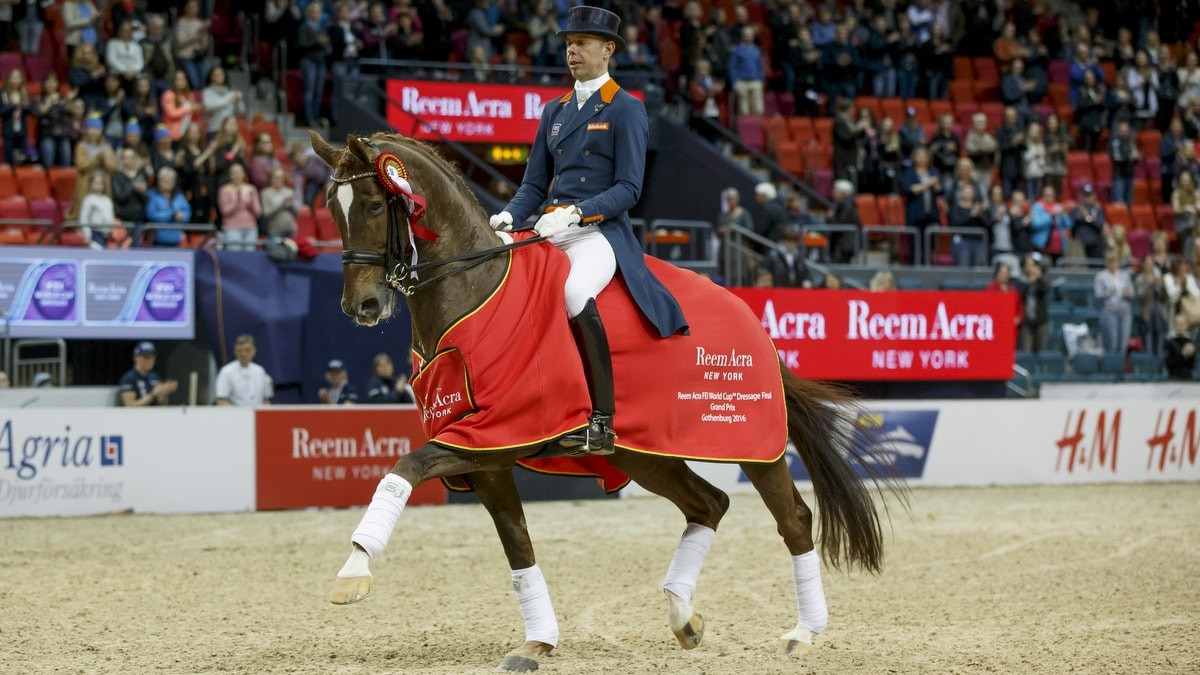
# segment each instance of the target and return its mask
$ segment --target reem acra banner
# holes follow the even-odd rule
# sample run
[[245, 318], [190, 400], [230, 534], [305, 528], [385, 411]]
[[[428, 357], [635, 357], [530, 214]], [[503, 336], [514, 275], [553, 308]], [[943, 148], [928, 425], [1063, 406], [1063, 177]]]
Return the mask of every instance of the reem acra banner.
[[[403, 80], [389, 80], [387, 84], [387, 118], [389, 124], [403, 134], [425, 140], [445, 139], [459, 142], [532, 144], [544, 106], [571, 91], [571, 85], [565, 83], [556, 87]], [[641, 91], [630, 91], [639, 99], [643, 97]]]
[[776, 289], [734, 289], [758, 317], [775, 344], [781, 358], [790, 370], [804, 378], [842, 381], [929, 380], [1009, 380], [1013, 373], [1016, 327], [1016, 295], [998, 292], [876, 292]]

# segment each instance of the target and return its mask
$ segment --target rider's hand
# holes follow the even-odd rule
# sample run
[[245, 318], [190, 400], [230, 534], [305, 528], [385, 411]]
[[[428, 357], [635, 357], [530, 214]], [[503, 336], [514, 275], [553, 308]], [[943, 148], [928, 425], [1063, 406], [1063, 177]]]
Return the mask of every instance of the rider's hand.
[[510, 213], [506, 211], [503, 211], [490, 217], [489, 223], [493, 230], [509, 232], [507, 231], [512, 231], [513, 219]]
[[534, 229], [541, 236], [548, 238], [566, 230], [569, 226], [580, 222], [580, 213], [577, 207], [567, 206], [545, 213], [536, 223]]

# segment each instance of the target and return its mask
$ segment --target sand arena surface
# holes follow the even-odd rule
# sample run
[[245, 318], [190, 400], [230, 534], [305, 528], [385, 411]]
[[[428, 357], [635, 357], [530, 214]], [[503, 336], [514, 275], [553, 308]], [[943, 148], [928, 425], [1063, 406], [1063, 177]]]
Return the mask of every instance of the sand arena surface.
[[[527, 514], [563, 631], [559, 649], [542, 663], [542, 673], [1200, 673], [1200, 484], [1155, 485], [924, 490], [913, 493], [911, 516], [894, 514], [883, 576], [823, 572], [832, 620], [811, 656], [797, 661], [774, 656], [778, 637], [796, 621], [789, 560], [768, 513], [756, 496], [735, 496], [701, 579], [695, 603], [708, 621], [703, 645], [691, 652], [680, 651], [665, 624], [666, 605], [658, 588], [684, 523], [672, 505], [658, 498], [532, 504]], [[123, 515], [87, 518], [0, 520], [0, 673], [487, 673], [523, 635], [505, 561], [489, 518], [480, 506], [413, 507], [405, 512], [388, 551], [372, 564], [377, 583], [370, 598], [355, 606], [335, 607], [324, 597], [348, 550], [347, 540], [362, 510], [180, 516]]]

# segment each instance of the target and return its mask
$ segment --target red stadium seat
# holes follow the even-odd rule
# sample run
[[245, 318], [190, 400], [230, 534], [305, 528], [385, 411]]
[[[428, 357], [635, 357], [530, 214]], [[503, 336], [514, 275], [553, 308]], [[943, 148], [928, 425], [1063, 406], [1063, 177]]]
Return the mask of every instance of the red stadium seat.
[[832, 142], [832, 136], [833, 118], [815, 118], [813, 121], [814, 130], [816, 139], [822, 143], [828, 144]]
[[962, 56], [955, 56], [953, 63], [953, 80], [970, 80], [974, 78], [973, 65], [970, 57]]
[[802, 153], [806, 172], [810, 173], [820, 170], [832, 170], [831, 164], [832, 150], [830, 145], [817, 142], [812, 142], [802, 147]]
[[1047, 69], [1047, 77], [1049, 82], [1053, 84], [1069, 84], [1070, 66], [1069, 62], [1059, 59], [1055, 59], [1050, 62]]
[[9, 195], [20, 194], [12, 166], [5, 164], [0, 164], [0, 195]]
[[59, 209], [58, 202], [52, 198], [38, 198], [29, 200], [29, 206], [31, 215], [34, 219], [51, 221], [57, 226], [63, 222], [63, 216]]
[[951, 80], [948, 85], [950, 97], [956, 108], [959, 104], [966, 103], [976, 103], [974, 87], [972, 80]]
[[792, 117], [795, 113], [795, 99], [793, 94], [789, 92], [781, 92], [779, 95], [779, 99], [780, 115], [787, 117]]
[[931, 123], [936, 121], [931, 113], [930, 108], [929, 101], [925, 99], [908, 99], [906, 102], [906, 108], [910, 107], [915, 110], [918, 121], [923, 124]]
[[974, 79], [979, 82], [989, 83], [998, 85], [1000, 78], [999, 69], [995, 59], [991, 57], [977, 57], [972, 60], [974, 75]]
[[980, 111], [984, 113], [988, 119], [988, 128], [993, 131], [1001, 126], [1003, 119], [1003, 115], [1004, 107], [1002, 103], [989, 101], [980, 104]]
[[979, 80], [973, 82], [974, 95], [976, 99], [982, 102], [999, 102], [1001, 99], [1001, 91], [998, 83]]
[[1122, 203], [1110, 203], [1104, 204], [1104, 210], [1106, 222], [1111, 226], [1120, 225], [1124, 226], [1127, 232], [1132, 228], [1132, 220], [1128, 206]]
[[834, 180], [832, 169], [819, 169], [814, 171], [811, 180], [814, 189], [823, 197], [828, 198], [832, 197], [832, 188]]
[[803, 177], [804, 173], [804, 164], [799, 145], [793, 142], [783, 142], [777, 148], [777, 161], [784, 170], [797, 177]]
[[1149, 205], [1153, 203], [1154, 197], [1153, 183], [1150, 180], [1141, 178], [1135, 178], [1133, 185], [1133, 204], [1138, 204]]
[[866, 108], [871, 110], [874, 116], [877, 121], [883, 118], [881, 101], [873, 96], [860, 96], [855, 98], [855, 105], [856, 111]]
[[1082, 180], [1089, 183], [1093, 177], [1090, 153], [1079, 151], [1068, 152], [1067, 159], [1067, 172], [1068, 178], [1073, 182], [1077, 180]]
[[5, 220], [29, 220], [33, 218], [26, 197], [19, 195], [13, 195], [5, 198], [0, 198], [0, 219]]
[[767, 117], [762, 120], [766, 146], [769, 152], [774, 153], [780, 144], [789, 141], [786, 121], [781, 117], [776, 116], [774, 117]]
[[787, 119], [787, 124], [789, 131], [789, 136], [792, 141], [802, 146], [810, 141], [815, 140], [815, 130], [812, 122], [812, 118], [803, 116], [796, 116]]
[[296, 214], [297, 232], [297, 238], [318, 239], [315, 218], [310, 207], [306, 206], [302, 206]]
[[1150, 240], [1150, 230], [1135, 228], [1127, 233], [1127, 240], [1130, 246], [1131, 257], [1136, 261], [1140, 261], [1150, 254], [1152, 248]]
[[1174, 214], [1173, 207], [1169, 204], [1157, 204], [1154, 208], [1156, 218], [1159, 230], [1163, 230], [1174, 234]]
[[1161, 132], [1155, 129], [1139, 131], [1137, 138], [1137, 145], [1143, 158], [1151, 156], [1156, 157], [1160, 157], [1160, 147], [1162, 136]]
[[73, 201], [75, 193], [77, 177], [77, 170], [73, 167], [59, 167], [55, 166], [48, 169], [48, 176], [54, 198], [60, 201]]
[[1111, 184], [1112, 180], [1113, 171], [1111, 159], [1107, 154], [1098, 152], [1092, 154], [1092, 173], [1097, 183], [1102, 183], [1106, 182]]
[[931, 115], [935, 121], [940, 119], [944, 115], [950, 115], [954, 118], [954, 109], [952, 103], [948, 100], [940, 100], [936, 99], [928, 102]]
[[860, 194], [855, 196], [855, 203], [862, 225], [876, 225], [883, 224], [883, 217], [875, 195], [867, 194]]
[[1155, 218], [1153, 206], [1148, 203], [1136, 203], [1130, 206], [1130, 212], [1132, 223], [1134, 229], [1142, 229], [1148, 231], [1153, 231], [1158, 229], [1158, 225]]
[[763, 97], [763, 110], [764, 116], [768, 118], [780, 115], [780, 109], [778, 101], [778, 94], [774, 91], [769, 90], [764, 92]]
[[905, 210], [903, 200], [899, 195], [891, 194], [878, 196], [878, 203], [884, 225], [904, 225], [906, 221]]
[[341, 235], [330, 211], [325, 208], [318, 208], [313, 211], [317, 234], [319, 240], [329, 242], [336, 242], [340, 251], [341, 245]]
[[45, 171], [41, 165], [33, 164], [31, 165], [21, 165], [14, 168], [17, 182], [23, 195], [28, 199], [42, 199], [52, 197], [52, 191]]
[[1051, 102], [1057, 107], [1062, 106], [1069, 105], [1069, 85], [1065, 83], [1055, 83], [1053, 82], [1048, 84], [1048, 91]]
[[970, 129], [972, 125], [972, 119], [973, 115], [979, 112], [979, 107], [977, 102], [970, 100], [971, 101], [957, 102], [954, 103], [955, 117], [959, 125], [966, 129]]

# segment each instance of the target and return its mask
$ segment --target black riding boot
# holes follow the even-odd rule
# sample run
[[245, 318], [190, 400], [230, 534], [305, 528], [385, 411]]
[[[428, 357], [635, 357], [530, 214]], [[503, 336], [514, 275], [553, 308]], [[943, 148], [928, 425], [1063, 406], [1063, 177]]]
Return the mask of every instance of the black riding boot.
[[614, 450], [615, 435], [612, 425], [612, 417], [615, 411], [613, 375], [610, 351], [605, 330], [594, 299], [590, 299], [582, 311], [570, 320], [585, 366], [593, 408], [588, 427], [564, 437], [560, 442], [562, 446], [579, 448], [578, 454], [611, 454]]

